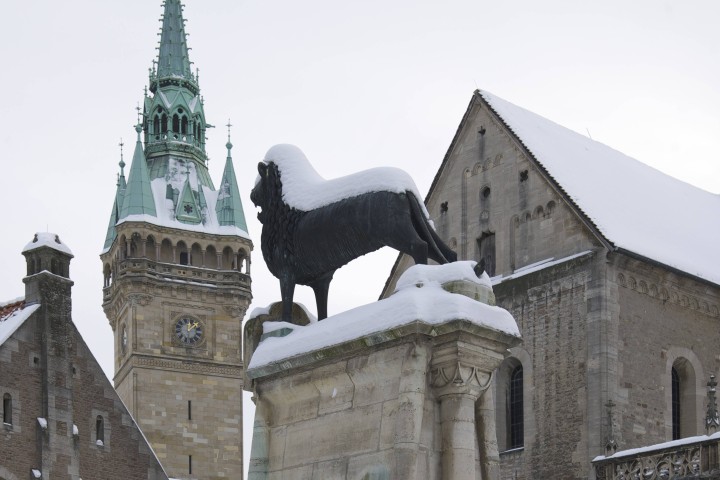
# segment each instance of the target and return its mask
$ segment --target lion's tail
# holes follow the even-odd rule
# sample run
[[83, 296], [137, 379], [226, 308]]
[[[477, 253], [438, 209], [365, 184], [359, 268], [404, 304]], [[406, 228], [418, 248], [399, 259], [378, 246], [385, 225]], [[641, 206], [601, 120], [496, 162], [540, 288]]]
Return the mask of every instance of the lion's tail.
[[457, 260], [457, 254], [448, 247], [437, 234], [430, 224], [423, 210], [420, 205], [419, 201], [413, 193], [408, 190], [407, 195], [409, 199], [414, 223], [418, 229], [420, 236], [428, 243], [428, 256], [439, 264], [443, 264], [453, 262]]

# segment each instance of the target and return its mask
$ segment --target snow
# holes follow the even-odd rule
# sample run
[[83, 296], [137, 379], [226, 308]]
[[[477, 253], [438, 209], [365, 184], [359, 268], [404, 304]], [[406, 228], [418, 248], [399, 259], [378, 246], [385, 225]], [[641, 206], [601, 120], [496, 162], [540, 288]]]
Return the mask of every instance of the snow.
[[283, 198], [288, 205], [302, 211], [308, 211], [334, 203], [344, 199], [353, 197], [372, 192], [385, 191], [399, 193], [409, 191], [414, 194], [425, 212], [426, 217], [429, 217], [424, 205], [420, 194], [413, 180], [405, 171], [390, 167], [380, 167], [366, 170], [335, 179], [327, 180], [320, 176], [310, 163], [303, 152], [297, 146], [286, 144], [280, 144], [270, 148], [263, 161], [267, 163], [272, 162], [276, 164], [281, 174], [283, 189]]
[[62, 243], [57, 234], [46, 232], [37, 232], [31, 242], [30, 242], [23, 248], [22, 252], [25, 253], [44, 246], [49, 247], [66, 254], [73, 256], [72, 252], [66, 245]]
[[483, 91], [481, 95], [580, 209], [585, 213], [603, 235], [615, 246], [720, 285], [720, 225], [714, 221], [720, 206], [720, 196], [707, 192], [669, 176], [605, 145], [577, 133]]
[[101, 447], [104, 446], [104, 442], [102, 440], [98, 439], [97, 441], [96, 439], [96, 445]]
[[[447, 280], [459, 280], [453, 273], [464, 275], [474, 262], [463, 262], [465, 266], [451, 264], [432, 266], [415, 265], [406, 271], [407, 278], [391, 297], [338, 314], [320, 322], [304, 326], [285, 324], [278, 326], [269, 321], [264, 324], [266, 332], [276, 328], [292, 328], [292, 332], [284, 337], [270, 337], [260, 342], [250, 361], [249, 369], [260, 367], [306, 353], [337, 345], [379, 332], [409, 324], [417, 320], [429, 325], [437, 325], [459, 319], [515, 336], [520, 337], [517, 325], [510, 313], [501, 308], [477, 302], [466, 296], [447, 292], [441, 286]], [[421, 278], [423, 283], [415, 283], [407, 279]], [[488, 282], [487, 277], [478, 282]]]
[[492, 285], [497, 285], [507, 280], [514, 279], [557, 265], [591, 254], [592, 250], [588, 250], [556, 260], [552, 257], [515, 270], [512, 274], [506, 276], [500, 275], [491, 278]]
[[438, 286], [452, 281], [462, 280], [469, 281], [488, 288], [492, 287], [488, 276], [484, 271], [480, 278], [474, 273], [474, 268], [478, 263], [474, 261], [459, 261], [444, 265], [439, 269], [434, 265], [416, 265], [412, 268], [405, 271], [398, 280], [395, 292], [396, 291], [413, 286], [433, 284]]
[[32, 469], [32, 474], [34, 478], [42, 478], [41, 471], [37, 469]]
[[47, 419], [46, 419], [42, 417], [37, 417], [38, 424], [40, 425], [41, 429], [46, 430], [48, 426], [48, 424]]
[[33, 304], [14, 311], [10, 314], [0, 319], [0, 345], [2, 345], [40, 306], [40, 304]]
[[665, 449], [682, 447], [688, 445], [710, 440], [720, 440], [720, 432], [717, 432], [711, 435], [703, 435], [688, 437], [680, 439], [652, 445], [619, 451], [612, 455], [607, 457], [602, 455], [598, 456], [593, 459], [593, 462], [608, 459], [615, 459], [628, 456], [638, 455]]
[[74, 436], [78, 436], [79, 434], [79, 430], [77, 426], [78, 425], [73, 424], [72, 431], [72, 432]]

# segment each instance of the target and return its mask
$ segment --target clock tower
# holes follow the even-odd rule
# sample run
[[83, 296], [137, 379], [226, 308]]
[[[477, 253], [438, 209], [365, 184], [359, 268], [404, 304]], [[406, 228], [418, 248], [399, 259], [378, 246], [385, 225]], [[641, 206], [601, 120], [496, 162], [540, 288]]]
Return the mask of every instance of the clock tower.
[[127, 179], [122, 153], [115, 197], [101, 258], [104, 272], [103, 307], [115, 335], [115, 386], [171, 478], [196, 479], [242, 478], [242, 387], [241, 322], [251, 300], [250, 259], [252, 244], [248, 234], [231, 155], [232, 147], [228, 123], [227, 157], [219, 186], [216, 190], [209, 173], [205, 131], [207, 127], [197, 74], [191, 71], [180, 0], [165, 0], [158, 57], [151, 70], [140, 122], [135, 128], [137, 137]]

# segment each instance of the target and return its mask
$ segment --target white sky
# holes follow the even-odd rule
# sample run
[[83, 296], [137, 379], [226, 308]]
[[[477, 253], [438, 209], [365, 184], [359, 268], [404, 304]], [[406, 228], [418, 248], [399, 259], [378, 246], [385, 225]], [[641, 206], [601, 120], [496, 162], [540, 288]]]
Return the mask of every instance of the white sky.
[[[716, 193], [720, 191], [720, 164], [715, 143], [720, 131], [720, 28], [720, 2], [711, 0], [555, 1], [418, 0], [308, 1], [185, 0], [191, 59], [199, 69], [208, 121], [219, 128], [209, 131], [210, 172], [217, 186], [222, 173], [227, 118], [232, 118], [233, 156], [251, 236], [255, 244], [253, 271], [254, 308], [279, 299], [277, 281], [267, 272], [260, 251], [260, 227], [248, 196], [256, 176], [256, 165], [271, 145], [291, 142], [301, 147], [322, 177], [333, 178], [373, 166], [396, 166], [407, 170], [425, 195], [475, 88], [481, 88], [604, 143], [679, 178]], [[136, 112], [158, 40], [160, 0], [4, 2], [0, 19], [0, 91], [0, 154], [3, 158], [0, 201], [4, 208], [0, 288], [0, 302], [23, 295], [24, 258], [19, 253], [36, 231], [55, 231], [73, 251], [73, 317], [107, 374], [112, 375], [112, 334], [101, 307], [101, 252], [115, 189], [120, 137], [125, 140], [126, 163], [130, 163], [135, 137]], [[329, 314], [377, 299], [396, 254], [382, 250], [339, 270], [331, 286]], [[311, 291], [301, 286], [295, 297], [315, 311]]]

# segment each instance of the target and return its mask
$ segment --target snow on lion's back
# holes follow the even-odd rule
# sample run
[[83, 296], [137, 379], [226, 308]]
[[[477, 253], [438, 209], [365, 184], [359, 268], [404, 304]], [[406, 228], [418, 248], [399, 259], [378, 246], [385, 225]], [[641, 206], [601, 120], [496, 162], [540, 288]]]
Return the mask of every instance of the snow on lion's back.
[[303, 211], [310, 211], [349, 198], [372, 192], [385, 191], [399, 193], [410, 191], [415, 195], [428, 217], [421, 196], [412, 178], [403, 170], [391, 167], [381, 167], [369, 169], [331, 180], [326, 180], [317, 173], [301, 150], [296, 146], [288, 144], [281, 144], [271, 147], [264, 158], [265, 163], [275, 162], [280, 172], [283, 189], [283, 199], [290, 206]]

